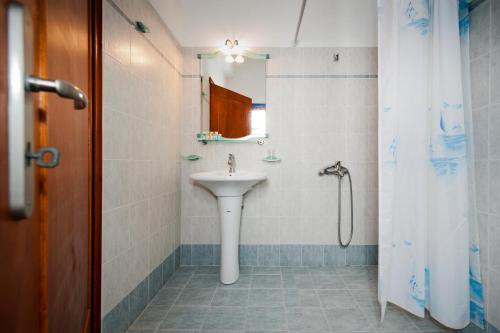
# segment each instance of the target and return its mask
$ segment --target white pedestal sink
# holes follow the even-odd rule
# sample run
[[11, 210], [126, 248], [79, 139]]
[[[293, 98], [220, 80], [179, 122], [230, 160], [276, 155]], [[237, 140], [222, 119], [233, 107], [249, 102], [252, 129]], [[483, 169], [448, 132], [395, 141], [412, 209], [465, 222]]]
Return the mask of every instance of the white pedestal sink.
[[211, 172], [202, 172], [193, 174], [189, 177], [194, 181], [212, 192], [217, 198], [219, 212], [221, 225], [221, 256], [220, 279], [223, 284], [231, 284], [237, 281], [239, 276], [239, 256], [238, 252], [240, 225], [241, 211], [243, 199], [243, 195], [250, 190], [253, 186], [267, 178], [266, 174], [259, 172], [253, 172], [239, 171], [234, 173], [230, 173], [226, 171], [213, 171]]

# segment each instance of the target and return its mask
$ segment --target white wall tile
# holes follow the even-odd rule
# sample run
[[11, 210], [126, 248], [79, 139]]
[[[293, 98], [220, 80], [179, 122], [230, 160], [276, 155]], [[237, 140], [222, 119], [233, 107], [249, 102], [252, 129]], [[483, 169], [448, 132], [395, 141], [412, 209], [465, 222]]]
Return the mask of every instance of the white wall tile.
[[103, 199], [103, 278], [102, 317], [108, 312], [169, 255], [180, 245], [180, 156], [181, 136], [182, 78], [180, 72], [182, 65], [181, 51], [164, 24], [148, 2], [140, 1], [122, 0], [115, 3], [131, 18], [141, 20], [150, 27], [151, 33], [146, 35], [136, 32], [106, 1], [104, 5], [105, 17], [103, 73], [104, 126]]
[[[350, 160], [356, 161], [362, 168], [354, 171], [355, 194], [360, 203], [355, 202], [356, 229], [353, 244], [376, 244], [377, 236], [376, 218], [377, 212], [376, 187], [377, 181], [376, 163], [377, 157], [376, 131], [377, 125], [377, 85], [375, 79], [329, 77], [324, 75], [347, 75], [356, 68], [356, 74], [376, 74], [376, 48], [297, 48], [264, 49], [272, 55], [268, 65], [268, 75], [292, 75], [300, 77], [273, 77], [266, 80], [268, 122], [270, 137], [262, 147], [252, 144], [210, 144], [202, 146], [195, 142], [194, 135], [199, 129], [199, 85], [196, 79], [184, 78], [182, 141], [183, 153], [197, 153], [203, 158], [196, 162], [183, 162], [182, 175], [182, 240], [190, 243], [212, 243], [214, 238], [201, 217], [215, 221], [213, 228], [219, 229], [215, 198], [206, 191], [189, 182], [189, 174], [197, 171], [226, 168], [227, 154], [231, 152], [236, 155], [238, 169], [262, 170], [268, 174], [267, 182], [260, 184], [245, 196], [245, 205], [242, 216], [241, 244], [337, 244], [337, 179], [333, 177], [318, 177], [318, 169], [341, 159], [351, 168]], [[274, 148], [277, 155], [283, 158], [282, 163], [270, 165], [261, 161], [270, 147]], [[196, 51], [184, 48], [183, 53], [187, 71], [197, 67], [198, 60], [193, 61]], [[340, 62], [334, 63], [332, 59], [334, 53], [340, 53]], [[343, 228], [348, 227], [348, 221], [343, 216]], [[368, 165], [373, 169], [370, 173]]]

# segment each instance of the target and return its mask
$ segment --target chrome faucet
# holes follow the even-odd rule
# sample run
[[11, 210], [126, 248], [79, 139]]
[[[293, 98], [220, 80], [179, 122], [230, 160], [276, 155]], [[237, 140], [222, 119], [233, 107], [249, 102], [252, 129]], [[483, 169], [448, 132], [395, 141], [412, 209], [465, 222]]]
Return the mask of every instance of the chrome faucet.
[[341, 163], [341, 161], [337, 161], [334, 165], [328, 166], [320, 170], [318, 173], [319, 176], [328, 175], [334, 175], [341, 178], [346, 174], [349, 173], [348, 169], [344, 167]]
[[235, 156], [231, 153], [230, 153], [228, 158], [228, 162], [227, 162], [229, 166], [229, 173], [235, 173], [236, 171], [236, 165]]

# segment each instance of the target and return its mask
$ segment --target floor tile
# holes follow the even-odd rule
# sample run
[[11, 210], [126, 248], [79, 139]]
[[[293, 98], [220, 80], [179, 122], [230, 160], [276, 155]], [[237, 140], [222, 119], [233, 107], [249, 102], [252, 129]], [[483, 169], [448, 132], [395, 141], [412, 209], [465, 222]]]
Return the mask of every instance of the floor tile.
[[178, 305], [191, 305], [195, 306], [202, 305], [209, 305], [211, 302], [216, 290], [215, 288], [211, 289], [205, 289], [193, 288], [189, 289], [185, 288], [182, 292], [177, 300], [175, 304]]
[[395, 332], [393, 331], [402, 332], [416, 330], [418, 330], [418, 328], [409, 318], [404, 311], [391, 306], [386, 309], [386, 311], [383, 322], [380, 322], [380, 307], [362, 308], [362, 310], [369, 321], [373, 328], [380, 332]]
[[284, 299], [286, 307], [320, 307], [321, 304], [315, 290], [311, 290], [301, 289], [284, 289]]
[[350, 290], [351, 295], [353, 296], [358, 306], [363, 307], [371, 307], [378, 306], [378, 300], [377, 289], [368, 289], [364, 290], [363, 289], [359, 290]]
[[314, 286], [312, 277], [308, 274], [302, 274], [284, 273], [282, 277], [283, 283], [283, 287], [286, 289], [314, 289]]
[[179, 288], [165, 288], [165, 287], [161, 289], [153, 299], [150, 304], [153, 305], [172, 305], [175, 301], [181, 292], [183, 290]]
[[160, 329], [200, 329], [206, 317], [208, 311], [208, 307], [194, 306], [175, 306], [171, 308], [166, 317], [160, 325]]
[[286, 330], [287, 328], [286, 318], [285, 311], [283, 307], [249, 307], [247, 310], [247, 315], [246, 330], [256, 331], [267, 330]]
[[291, 309], [287, 309], [287, 318], [289, 330], [300, 331], [328, 331], [328, 325], [322, 311], [318, 311], [318, 309], [314, 308], [293, 308]]
[[333, 267], [310, 267], [308, 270], [311, 275], [336, 275], [336, 269]]
[[246, 309], [243, 307], [212, 307], [208, 313], [206, 318], [202, 326], [203, 329], [212, 330], [216, 329], [219, 330], [243, 330], [245, 327]]
[[353, 309], [325, 309], [324, 312], [330, 326], [332, 332], [339, 332], [362, 331], [370, 331], [371, 327], [370, 323], [363, 315], [363, 314], [359, 308], [355, 308]]
[[156, 329], [160, 324], [167, 314], [167, 313], [170, 308], [169, 306], [155, 306], [149, 305], [142, 313], [132, 324], [130, 328], [132, 330], [139, 330]]
[[240, 275], [239, 279], [234, 283], [232, 284], [226, 284], [228, 285], [221, 284], [217, 287], [219, 288], [230, 289], [230, 288], [239, 289], [246, 289], [250, 288], [252, 280], [252, 276], [250, 275]]
[[349, 289], [354, 289], [375, 290], [377, 287], [377, 279], [370, 276], [364, 275], [361, 275], [357, 276], [351, 276], [347, 277], [344, 279], [346, 284]]
[[182, 288], [187, 285], [191, 278], [191, 274], [178, 274], [177, 272], [168, 280], [167, 281], [165, 286], [168, 287], [178, 288]]
[[263, 267], [257, 266], [253, 268], [253, 274], [258, 275], [280, 275], [281, 273], [281, 268], [279, 267]]
[[253, 266], [240, 266], [240, 276], [243, 275], [249, 275], [253, 274]]
[[199, 266], [195, 272], [194, 273], [195, 275], [202, 274], [219, 274], [220, 272], [220, 266]]
[[213, 299], [211, 303], [212, 306], [247, 306], [249, 297], [249, 289], [224, 289], [218, 288]]
[[426, 332], [430, 331], [437, 332], [446, 332], [447, 328], [443, 326], [430, 317], [428, 312], [426, 312], [425, 317], [426, 318], [420, 318], [408, 313], [407, 315], [410, 320], [413, 324], [419, 328], [419, 330], [426, 331]]
[[211, 274], [207, 274], [209, 275], [194, 275], [190, 280], [186, 287], [187, 288], [214, 288], [218, 286], [220, 282], [219, 275]]
[[355, 308], [357, 306], [355, 300], [347, 290], [317, 290], [318, 295], [321, 303], [324, 308], [328, 308], [347, 309]]
[[333, 275], [315, 275], [317, 276], [313, 276], [313, 282], [316, 290], [317, 289], [344, 289], [347, 287], [346, 286], [343, 279], [339, 276]]
[[337, 275], [346, 276], [368, 275], [369, 274], [375, 272], [376, 274], [376, 266], [344, 266], [342, 267], [337, 267], [336, 266], [335, 271]]
[[197, 271], [198, 267], [199, 266], [180, 266], [175, 272], [176, 275], [180, 275], [182, 274], [189, 275], [193, 274]]
[[252, 281], [251, 288], [262, 289], [281, 289], [282, 287], [282, 280], [281, 275], [253, 275], [252, 277]]
[[306, 267], [281, 267], [282, 274], [305, 274], [309, 275], [309, 269]]
[[249, 295], [249, 306], [265, 306], [269, 307], [278, 306], [283, 306], [284, 302], [283, 297], [283, 293], [281, 289], [251, 289]]

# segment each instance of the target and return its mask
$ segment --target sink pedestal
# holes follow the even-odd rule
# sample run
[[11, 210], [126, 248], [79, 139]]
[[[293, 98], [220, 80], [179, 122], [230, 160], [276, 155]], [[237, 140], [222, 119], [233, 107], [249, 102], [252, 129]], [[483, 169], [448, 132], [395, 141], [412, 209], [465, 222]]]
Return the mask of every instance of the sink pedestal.
[[210, 172], [202, 172], [191, 174], [190, 177], [194, 182], [204, 187], [211, 192], [217, 197], [221, 228], [221, 256], [220, 281], [224, 284], [233, 284], [239, 279], [239, 243], [240, 225], [243, 195], [250, 190], [255, 185], [263, 181], [267, 178], [265, 174], [260, 172], [249, 172], [243, 171], [228, 173], [225, 171], [214, 171]]
[[243, 198], [242, 196], [227, 197], [222, 196], [217, 198], [221, 229], [221, 252], [220, 281], [224, 284], [233, 284], [239, 279], [239, 245], [240, 223]]

